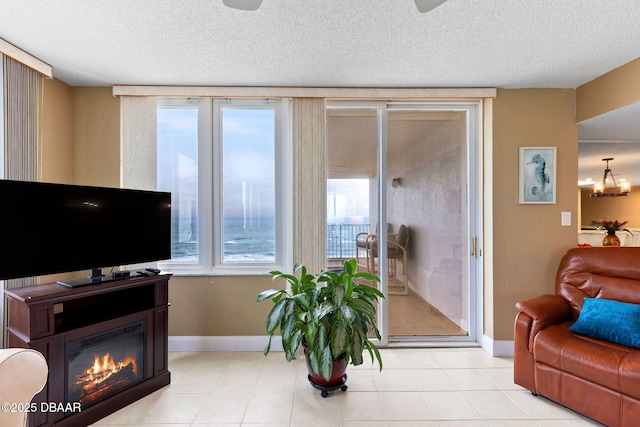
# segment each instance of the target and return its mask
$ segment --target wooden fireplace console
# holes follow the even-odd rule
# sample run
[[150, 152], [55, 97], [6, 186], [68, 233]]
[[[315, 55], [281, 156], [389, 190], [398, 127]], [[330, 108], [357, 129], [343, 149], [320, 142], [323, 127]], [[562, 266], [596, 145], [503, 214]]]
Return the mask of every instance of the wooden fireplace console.
[[[71, 426], [88, 425], [171, 383], [168, 368], [168, 282], [172, 275], [162, 274], [154, 276], [140, 276], [76, 288], [67, 288], [55, 283], [4, 290], [8, 300], [8, 319], [7, 330], [10, 347], [32, 348], [41, 352], [47, 360], [49, 368], [48, 382], [43, 390], [35, 397], [31, 406], [36, 411], [29, 414], [29, 426]], [[146, 323], [145, 371], [143, 380], [86, 408], [73, 407], [73, 402], [65, 402], [65, 377], [66, 366], [65, 343], [123, 326], [135, 322]]]

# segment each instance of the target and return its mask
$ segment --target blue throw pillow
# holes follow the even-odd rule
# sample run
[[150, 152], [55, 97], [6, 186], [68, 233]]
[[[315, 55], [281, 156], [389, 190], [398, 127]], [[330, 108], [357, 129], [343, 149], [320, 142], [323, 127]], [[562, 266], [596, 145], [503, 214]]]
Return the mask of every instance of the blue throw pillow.
[[578, 319], [569, 329], [572, 332], [635, 348], [640, 348], [640, 305], [611, 300], [596, 298], [584, 298], [584, 303]]

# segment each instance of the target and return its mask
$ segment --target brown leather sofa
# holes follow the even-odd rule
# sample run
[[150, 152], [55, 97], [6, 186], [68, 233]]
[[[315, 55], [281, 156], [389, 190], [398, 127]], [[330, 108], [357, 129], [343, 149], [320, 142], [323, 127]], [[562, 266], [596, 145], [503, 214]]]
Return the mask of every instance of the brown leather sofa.
[[569, 331], [578, 318], [583, 306], [584, 298], [598, 298], [640, 304], [640, 247], [595, 247], [570, 249], [560, 261], [555, 284], [555, 295], [544, 295], [516, 303], [518, 312], [515, 323], [514, 381], [532, 392], [546, 397], [608, 426], [629, 427], [640, 425], [640, 349], [633, 348]]

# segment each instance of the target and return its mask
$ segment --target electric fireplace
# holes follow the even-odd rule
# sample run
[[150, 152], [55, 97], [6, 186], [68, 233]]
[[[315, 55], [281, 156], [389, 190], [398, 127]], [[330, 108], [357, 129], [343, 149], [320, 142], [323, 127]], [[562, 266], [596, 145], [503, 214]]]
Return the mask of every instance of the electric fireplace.
[[136, 323], [107, 331], [85, 338], [72, 341], [65, 343], [66, 365], [66, 380], [65, 399], [67, 403], [79, 402], [82, 408], [86, 408], [118, 392], [136, 384], [145, 378], [145, 358], [146, 324], [144, 320]]

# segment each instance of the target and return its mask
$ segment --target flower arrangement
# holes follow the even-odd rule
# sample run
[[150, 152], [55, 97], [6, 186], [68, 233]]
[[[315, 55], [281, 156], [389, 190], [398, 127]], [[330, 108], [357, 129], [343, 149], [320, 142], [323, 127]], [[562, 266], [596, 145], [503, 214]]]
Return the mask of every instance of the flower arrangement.
[[600, 230], [606, 230], [608, 235], [615, 235], [615, 231], [625, 231], [631, 234], [634, 234], [630, 230], [624, 227], [629, 221], [624, 221], [620, 222], [617, 220], [612, 221], [605, 219], [600, 219], [597, 221], [592, 221], [591, 225], [596, 226]]

